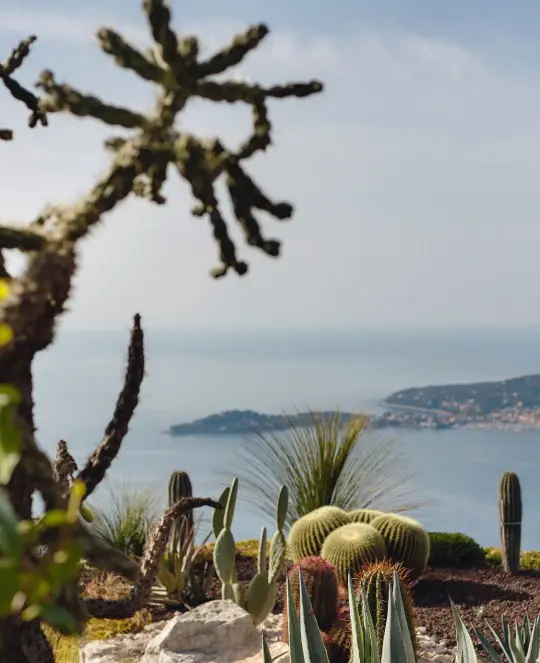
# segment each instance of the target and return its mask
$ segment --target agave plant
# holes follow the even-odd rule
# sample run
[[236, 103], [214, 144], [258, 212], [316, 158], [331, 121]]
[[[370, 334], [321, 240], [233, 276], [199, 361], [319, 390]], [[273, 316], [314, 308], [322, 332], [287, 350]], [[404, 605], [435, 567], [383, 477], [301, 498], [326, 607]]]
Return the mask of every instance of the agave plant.
[[[350, 663], [416, 663], [416, 658], [407, 621], [397, 573], [395, 572], [388, 603], [387, 619], [382, 651], [378, 651], [376, 634], [365, 591], [361, 588], [362, 618], [358, 610], [350, 574], [348, 580], [348, 593], [351, 621], [351, 652]], [[328, 655], [313, 612], [308, 592], [300, 571], [300, 615], [298, 615], [290, 589], [290, 583], [287, 577], [287, 596], [290, 663], [329, 663]], [[501, 636], [487, 623], [509, 663], [537, 663], [540, 653], [540, 615], [532, 623], [526, 615], [523, 627], [515, 626], [515, 635], [503, 618], [503, 632]], [[478, 656], [472, 639], [454, 603], [450, 600], [456, 633], [457, 653], [453, 663], [478, 663]], [[476, 635], [494, 663], [500, 663], [501, 659], [485, 636], [475, 629]], [[273, 663], [270, 652], [263, 633], [263, 663]]]
[[171, 606], [185, 605], [189, 607], [202, 603], [206, 598], [215, 574], [214, 565], [209, 561], [204, 561], [200, 569], [195, 569], [195, 561], [210, 537], [210, 531], [199, 546], [194, 544], [196, 534], [200, 526], [200, 519], [192, 531], [186, 519], [180, 528], [173, 531], [170, 544], [159, 566], [155, 584], [151, 593], [151, 601]]
[[[514, 633], [503, 615], [501, 633], [497, 633], [493, 626], [486, 619], [486, 624], [509, 663], [536, 663], [540, 652], [540, 616], [537, 616], [532, 625], [527, 613], [524, 619], [523, 626], [520, 627], [516, 620]], [[501, 657], [496, 651], [484, 633], [474, 628], [475, 633], [483, 648], [494, 663], [501, 663]]]

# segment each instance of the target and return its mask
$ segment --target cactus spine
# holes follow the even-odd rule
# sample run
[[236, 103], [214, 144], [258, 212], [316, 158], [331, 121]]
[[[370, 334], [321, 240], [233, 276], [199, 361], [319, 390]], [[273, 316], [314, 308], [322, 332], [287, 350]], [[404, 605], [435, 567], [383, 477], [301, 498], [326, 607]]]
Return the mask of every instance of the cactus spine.
[[383, 640], [387, 622], [389, 595], [396, 577], [399, 582], [399, 587], [404, 606], [405, 616], [410, 633], [414, 652], [417, 648], [413, 602], [407, 585], [408, 573], [400, 564], [395, 565], [384, 559], [367, 567], [356, 577], [355, 581], [357, 588], [357, 604], [360, 614], [363, 609], [363, 602], [361, 596], [362, 588], [372, 618], [377, 639], [378, 651], [382, 653]]
[[514, 574], [518, 573], [520, 569], [520, 557], [522, 510], [522, 502], [520, 482], [517, 474], [510, 472], [504, 472], [501, 477], [499, 483], [499, 505], [502, 561], [504, 571]]
[[[181, 499], [193, 496], [192, 485], [189, 475], [183, 471], [174, 471], [171, 475], [168, 488], [168, 502], [169, 506], [173, 505]], [[173, 525], [171, 532], [171, 540], [180, 543], [184, 538], [193, 536], [194, 529], [193, 509], [185, 513], [180, 515]]]
[[222, 598], [232, 600], [251, 614], [255, 625], [260, 624], [270, 613], [275, 604], [277, 579], [285, 561], [286, 551], [286, 541], [283, 532], [288, 506], [288, 492], [286, 486], [282, 487], [278, 498], [276, 518], [277, 530], [272, 539], [267, 571], [267, 549], [266, 528], [262, 528], [259, 546], [257, 572], [252, 579], [247, 589], [237, 580], [236, 569], [236, 550], [235, 541], [231, 529], [238, 489], [238, 481], [235, 477], [228, 492], [223, 492], [219, 501], [227, 499], [222, 522], [220, 517], [214, 518], [213, 525], [214, 534], [217, 534], [213, 555], [215, 568], [222, 585]]

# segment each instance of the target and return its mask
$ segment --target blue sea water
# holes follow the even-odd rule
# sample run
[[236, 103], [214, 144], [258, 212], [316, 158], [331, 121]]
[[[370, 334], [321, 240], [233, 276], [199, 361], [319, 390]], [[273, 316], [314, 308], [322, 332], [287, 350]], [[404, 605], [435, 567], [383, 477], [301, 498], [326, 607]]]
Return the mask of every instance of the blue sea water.
[[[149, 486], [165, 499], [167, 481], [172, 470], [183, 469], [190, 473], [196, 495], [217, 495], [224, 484], [223, 473], [234, 476], [238, 468], [238, 452], [246, 440], [233, 437], [169, 437], [161, 432], [172, 425], [227, 409], [253, 409], [269, 413], [307, 407], [376, 411], [378, 401], [396, 389], [427, 384], [489, 380], [540, 372], [540, 334], [535, 330], [443, 332], [288, 332], [271, 329], [259, 332], [161, 332], [152, 330], [146, 334], [146, 376], [137, 413], [106, 483], [97, 490], [95, 500], [106, 507], [110, 486], [129, 483]], [[540, 548], [540, 433], [478, 430], [427, 431], [398, 429], [372, 432], [371, 436], [390, 436], [401, 458], [402, 473], [412, 474], [416, 500], [429, 503], [414, 513], [430, 530], [467, 532], [484, 545], [498, 545], [497, 479], [504, 470], [514, 470], [520, 475], [524, 500], [523, 549]], [[53, 455], [58, 439], [65, 438], [80, 466], [100, 440], [122, 382], [128, 336], [127, 332], [61, 332], [54, 346], [39, 356], [36, 366], [36, 413], [39, 442]], [[273, 523], [249, 506], [249, 494], [239, 502], [233, 524], [236, 539], [257, 537], [263, 524], [273, 529]]]

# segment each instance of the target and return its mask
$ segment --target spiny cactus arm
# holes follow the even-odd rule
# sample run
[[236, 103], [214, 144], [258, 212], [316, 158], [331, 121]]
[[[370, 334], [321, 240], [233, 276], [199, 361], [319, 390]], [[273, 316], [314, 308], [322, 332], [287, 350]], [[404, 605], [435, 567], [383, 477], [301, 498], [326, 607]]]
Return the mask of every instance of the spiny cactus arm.
[[142, 560], [139, 578], [131, 590], [127, 598], [119, 600], [85, 599], [84, 604], [89, 615], [94, 617], [123, 619], [131, 616], [146, 605], [156, 577], [157, 568], [168, 541], [173, 523], [181, 514], [193, 509], [207, 506], [217, 509], [222, 509], [221, 505], [213, 499], [207, 498], [183, 498], [167, 509], [155, 527]]
[[248, 53], [256, 49], [262, 40], [269, 34], [269, 30], [267, 26], [263, 24], [259, 24], [249, 28], [244, 32], [236, 36], [229, 45], [219, 51], [205, 61], [199, 62], [196, 66], [196, 74], [199, 79], [220, 74], [233, 67], [241, 63]]
[[5, 226], [0, 226], [0, 249], [17, 249], [25, 252], [36, 251], [42, 249], [46, 242], [46, 237], [31, 229]]
[[85, 483], [87, 489], [85, 498], [92, 493], [104, 477], [112, 462], [118, 453], [122, 442], [128, 430], [129, 423], [138, 403], [141, 384], [144, 377], [144, 336], [141, 324], [141, 316], [137, 313], [134, 318], [128, 354], [128, 360], [123, 387], [118, 399], [113, 416], [105, 431], [105, 436], [76, 478]]
[[[15, 99], [22, 102], [31, 112], [28, 125], [32, 128], [36, 126], [40, 122], [43, 126], [47, 126], [47, 117], [40, 105], [39, 99], [32, 93], [17, 82], [13, 77], [14, 72], [20, 67], [30, 52], [30, 46], [36, 40], [36, 36], [31, 36], [18, 44], [12, 52], [7, 61], [0, 65], [0, 78], [4, 85]], [[8, 129], [0, 129], [0, 140], [6, 140], [8, 141], [13, 139], [13, 132]]]
[[57, 84], [52, 71], [45, 70], [40, 74], [38, 85], [49, 95], [42, 100], [42, 107], [49, 112], [69, 111], [73, 115], [81, 117], [92, 117], [110, 125], [119, 126], [130, 129], [137, 128], [143, 128], [148, 124], [145, 116], [125, 108], [105, 103], [97, 97], [90, 95], [85, 95], [66, 84]]

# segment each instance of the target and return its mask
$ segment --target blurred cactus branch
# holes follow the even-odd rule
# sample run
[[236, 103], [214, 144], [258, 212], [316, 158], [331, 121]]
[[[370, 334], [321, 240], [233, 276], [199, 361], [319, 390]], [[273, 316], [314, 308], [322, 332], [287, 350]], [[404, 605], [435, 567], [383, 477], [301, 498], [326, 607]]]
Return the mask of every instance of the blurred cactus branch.
[[17, 249], [25, 252], [41, 250], [46, 242], [46, 238], [31, 229], [0, 226], [0, 249]]
[[103, 439], [76, 478], [82, 480], [87, 487], [85, 499], [92, 493], [105, 476], [106, 472], [119, 452], [122, 441], [127, 433], [129, 424], [138, 403], [140, 389], [144, 376], [144, 339], [140, 315], [136, 314], [134, 318], [128, 354], [128, 361], [123, 388], [118, 399], [113, 416], [105, 431]]
[[[28, 38], [17, 45], [10, 55], [6, 62], [0, 65], [0, 78], [7, 89], [15, 99], [22, 102], [31, 112], [28, 123], [31, 128], [36, 127], [40, 122], [43, 126], [47, 126], [47, 117], [43, 109], [41, 108], [39, 99], [31, 92], [18, 83], [13, 77], [14, 72], [22, 65], [25, 59], [29, 55], [31, 45], [37, 38], [33, 35]], [[9, 129], [0, 129], [0, 140], [12, 140], [13, 136], [13, 132]]]

